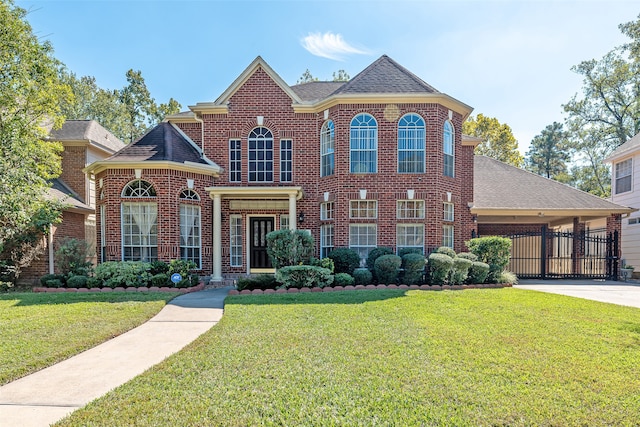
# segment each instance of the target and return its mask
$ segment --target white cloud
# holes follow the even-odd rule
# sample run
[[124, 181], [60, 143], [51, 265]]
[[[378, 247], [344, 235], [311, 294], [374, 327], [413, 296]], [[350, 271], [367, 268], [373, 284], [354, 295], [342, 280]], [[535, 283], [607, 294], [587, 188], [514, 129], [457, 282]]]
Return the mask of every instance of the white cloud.
[[343, 61], [346, 55], [355, 54], [367, 54], [367, 52], [352, 46], [344, 40], [341, 34], [334, 34], [330, 32], [323, 33], [325, 34], [315, 33], [311, 33], [302, 39], [301, 42], [302, 46], [313, 55], [339, 61]]

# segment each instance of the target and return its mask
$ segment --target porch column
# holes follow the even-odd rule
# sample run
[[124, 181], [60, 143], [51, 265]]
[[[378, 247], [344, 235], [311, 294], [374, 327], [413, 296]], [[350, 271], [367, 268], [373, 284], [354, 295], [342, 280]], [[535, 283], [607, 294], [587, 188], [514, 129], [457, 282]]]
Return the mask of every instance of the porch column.
[[219, 282], [223, 281], [222, 274], [222, 253], [221, 232], [222, 234], [221, 225], [221, 196], [218, 194], [214, 194], [213, 199], [213, 246], [212, 250], [213, 256], [213, 268], [211, 280]]
[[297, 223], [296, 200], [296, 194], [290, 194], [289, 197], [289, 229], [292, 230], [296, 230], [297, 228]]

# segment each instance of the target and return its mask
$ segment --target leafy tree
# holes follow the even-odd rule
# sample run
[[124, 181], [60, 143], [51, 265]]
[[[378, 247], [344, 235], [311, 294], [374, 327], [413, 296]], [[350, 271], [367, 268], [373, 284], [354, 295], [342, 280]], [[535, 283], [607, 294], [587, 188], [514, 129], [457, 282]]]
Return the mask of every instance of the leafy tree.
[[333, 81], [336, 82], [346, 82], [350, 80], [350, 76], [349, 75], [344, 69], [341, 69], [336, 72], [333, 73]]
[[480, 138], [484, 141], [475, 150], [476, 154], [484, 155], [518, 167], [522, 167], [524, 162], [524, 158], [518, 150], [518, 143], [514, 136], [510, 127], [506, 124], [502, 124], [495, 118], [486, 117], [482, 114], [478, 114], [475, 118], [471, 116], [463, 124], [463, 133]]
[[313, 76], [309, 70], [310, 69], [306, 69], [306, 70], [298, 80], [295, 84], [299, 84], [311, 82], [318, 81], [319, 79]]
[[526, 165], [526, 169], [537, 174], [550, 178], [554, 178], [558, 175], [567, 172], [567, 164], [571, 159], [566, 134], [561, 123], [555, 122], [543, 130], [540, 135], [535, 136], [531, 143], [529, 152], [527, 152]]
[[59, 214], [58, 206], [46, 198], [49, 180], [59, 175], [61, 145], [44, 139], [51, 127], [61, 125], [63, 117], [60, 113], [60, 104], [70, 96], [70, 90], [58, 77], [59, 62], [53, 57], [53, 50], [50, 44], [40, 42], [25, 19], [26, 11], [13, 5], [12, 1], [0, 2], [0, 83], [0, 258], [19, 265], [25, 256], [35, 253], [33, 240], [28, 237], [34, 232], [46, 231]]
[[180, 111], [181, 105], [172, 97], [167, 103], [159, 104], [152, 98], [140, 71], [129, 70], [126, 75], [127, 85], [119, 90], [109, 90], [101, 88], [97, 85], [94, 77], [90, 76], [79, 77], [62, 67], [60, 74], [62, 80], [70, 86], [74, 96], [72, 100], [62, 103], [62, 111], [67, 119], [95, 120], [125, 142], [132, 142], [141, 136], [151, 127], [161, 122], [167, 115], [174, 114]]

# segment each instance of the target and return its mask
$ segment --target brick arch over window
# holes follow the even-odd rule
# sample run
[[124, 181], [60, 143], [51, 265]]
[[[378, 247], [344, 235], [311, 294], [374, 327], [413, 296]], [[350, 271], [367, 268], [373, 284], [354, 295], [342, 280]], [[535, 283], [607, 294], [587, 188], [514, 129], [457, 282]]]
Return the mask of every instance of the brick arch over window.
[[272, 133], [275, 138], [279, 138], [281, 133], [279, 127], [272, 121], [270, 119], [264, 118], [262, 124], [259, 124], [256, 119], [250, 120], [244, 123], [242, 127], [242, 136], [246, 137], [252, 130], [261, 127], [268, 128]]

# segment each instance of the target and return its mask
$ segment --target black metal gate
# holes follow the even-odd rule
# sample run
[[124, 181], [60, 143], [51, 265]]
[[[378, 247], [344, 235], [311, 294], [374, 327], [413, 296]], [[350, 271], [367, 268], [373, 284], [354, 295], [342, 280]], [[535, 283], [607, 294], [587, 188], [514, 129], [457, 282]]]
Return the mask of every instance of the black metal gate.
[[510, 263], [507, 269], [513, 272], [520, 278], [527, 279], [551, 279], [558, 278], [569, 279], [594, 278], [614, 280], [618, 280], [618, 232], [607, 233], [605, 229], [585, 231], [578, 233], [553, 231], [543, 226], [540, 231], [515, 234], [504, 236], [512, 239], [512, 253]]

